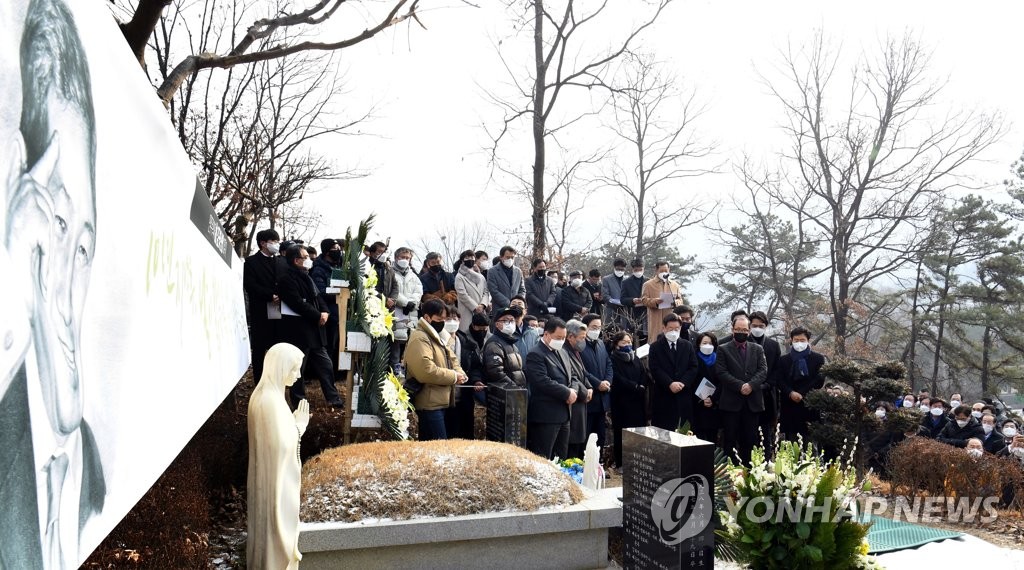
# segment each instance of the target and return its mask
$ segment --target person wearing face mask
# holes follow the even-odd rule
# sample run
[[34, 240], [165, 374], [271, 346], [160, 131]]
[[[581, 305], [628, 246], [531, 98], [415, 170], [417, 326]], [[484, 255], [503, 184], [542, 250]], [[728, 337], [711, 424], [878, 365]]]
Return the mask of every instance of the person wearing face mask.
[[431, 252], [426, 255], [423, 269], [419, 275], [423, 288], [424, 294], [421, 300], [424, 304], [429, 299], [437, 299], [448, 306], [457, 303], [457, 294], [454, 289], [454, 274], [446, 272], [442, 265], [441, 255], [436, 252]]
[[928, 414], [931, 407], [931, 401], [930, 397], [925, 397], [920, 399], [918, 403], [918, 408], [924, 413]]
[[697, 346], [697, 338], [699, 334], [694, 325], [695, 312], [689, 305], [681, 305], [673, 308], [673, 313], [680, 317], [681, 329], [683, 338], [687, 339], [695, 346]]
[[613, 430], [613, 454], [616, 468], [621, 468], [623, 464], [622, 453], [622, 429], [633, 427], [642, 427], [647, 425], [646, 409], [648, 380], [647, 374], [639, 358], [635, 355], [633, 337], [626, 330], [614, 334], [611, 339], [613, 376], [611, 396], [611, 415]]
[[546, 322], [542, 339], [526, 356], [524, 369], [529, 389], [527, 421], [527, 446], [533, 453], [548, 459], [567, 457], [569, 432], [570, 409], [579, 396], [573, 376], [573, 368], [568, 356], [562, 349], [567, 335], [565, 322], [557, 318], [551, 318]]
[[767, 367], [767, 380], [762, 390], [764, 397], [765, 412], [760, 415], [760, 432], [764, 434], [766, 455], [769, 460], [773, 459], [776, 435], [779, 430], [779, 397], [777, 387], [777, 375], [778, 363], [781, 357], [781, 347], [778, 341], [769, 337], [767, 333], [769, 322], [767, 315], [762, 311], [753, 311], [749, 316], [751, 324], [750, 335], [750, 341], [759, 344], [764, 350]]
[[[450, 438], [474, 439], [474, 410], [478, 395], [483, 396], [486, 386], [484, 382], [484, 368], [482, 360], [482, 343], [478, 343], [469, 332], [464, 332], [460, 323], [460, 317], [455, 307], [447, 307], [448, 316], [445, 323], [444, 334], [450, 335], [449, 347], [455, 355], [462, 369], [468, 377], [467, 383], [455, 390], [455, 406], [445, 409], [446, 432]], [[484, 321], [484, 333], [489, 324]]]
[[718, 408], [721, 392], [721, 385], [716, 371], [717, 351], [719, 343], [716, 335], [710, 332], [702, 332], [696, 334], [694, 341], [696, 347], [697, 367], [695, 378], [697, 386], [705, 379], [714, 386], [714, 392], [708, 397], [699, 400], [694, 394], [692, 431], [699, 438], [719, 445], [719, 432], [721, 425]]
[[[492, 309], [495, 313], [499, 310], [512, 306], [513, 298], [520, 296], [525, 300], [525, 281], [521, 269], [515, 265], [516, 251], [513, 247], [506, 245], [501, 248], [499, 256], [500, 262], [488, 272], [486, 280], [492, 305]], [[525, 307], [522, 314], [526, 314]]]
[[647, 309], [648, 343], [653, 344], [662, 332], [663, 328], [663, 319], [672, 312], [675, 307], [683, 303], [683, 299], [680, 286], [671, 278], [670, 265], [667, 261], [658, 261], [655, 266], [655, 275], [644, 283], [642, 290], [642, 300]]
[[1024, 463], [1024, 435], [1020, 434], [1020, 429], [1016, 422], [1011, 419], [1007, 419], [1001, 425], [1001, 432], [1003, 437], [1004, 447], [998, 454], [1001, 456], [1015, 457]]
[[410, 335], [403, 360], [407, 377], [420, 383], [422, 387], [412, 399], [419, 421], [419, 440], [449, 439], [445, 421], [446, 410], [455, 405], [455, 386], [465, 384], [469, 379], [459, 360], [446, 343], [450, 335], [445, 330], [448, 313], [445, 305], [439, 299], [431, 299], [424, 302], [421, 307], [422, 318]]
[[597, 433], [597, 446], [603, 450], [606, 443], [607, 420], [606, 415], [611, 409], [610, 391], [612, 387], [613, 373], [612, 362], [602, 338], [602, 321], [599, 315], [592, 313], [585, 316], [582, 321], [586, 327], [586, 340], [581, 356], [588, 379], [594, 391], [593, 396], [587, 407], [587, 433]]
[[899, 404], [902, 407], [910, 409], [914, 408], [917, 405], [915, 396], [911, 394], [906, 394], [902, 399]]
[[731, 341], [722, 344], [719, 348], [716, 364], [716, 372], [721, 382], [722, 395], [720, 401], [724, 430], [724, 446], [729, 456], [738, 458], [740, 463], [749, 467], [752, 448], [758, 443], [758, 428], [760, 415], [764, 410], [762, 387], [766, 381], [767, 367], [762, 347], [749, 341], [749, 319], [745, 316], [737, 316], [733, 323]]
[[342, 251], [342, 245], [336, 240], [328, 238], [321, 241], [320, 245], [322, 254], [315, 259], [310, 270], [310, 275], [319, 292], [321, 298], [329, 309], [329, 316], [325, 328], [328, 351], [332, 361], [332, 369], [335, 374], [335, 380], [339, 377], [338, 367], [339, 315], [337, 297], [334, 293], [327, 293], [334, 269], [341, 267]]
[[522, 354], [516, 344], [519, 334], [516, 328], [516, 322], [522, 315], [521, 309], [517, 307], [508, 307], [498, 311], [495, 316], [493, 332], [486, 340], [483, 351], [483, 359], [486, 383], [490, 384], [523, 388], [527, 388], [527, 381], [523, 370], [524, 364]]
[[411, 266], [412, 262], [413, 252], [410, 248], [400, 247], [395, 252], [394, 274], [396, 281], [396, 304], [394, 326], [394, 340], [390, 354], [391, 365], [396, 374], [404, 376], [401, 364], [401, 357], [409, 337], [410, 330], [415, 327], [419, 319], [417, 310], [423, 295], [422, 281]]
[[965, 447], [969, 439], [976, 438], [980, 441], [985, 435], [982, 427], [976, 418], [972, 417], [970, 408], [964, 405], [961, 405], [953, 410], [954, 420], [947, 423], [939, 434], [937, 440], [940, 442], [957, 447]]
[[578, 319], [589, 313], [592, 305], [591, 293], [584, 286], [583, 273], [578, 270], [572, 270], [569, 275], [570, 280], [569, 285], [560, 291], [557, 296], [558, 314], [563, 320]]
[[981, 458], [984, 453], [983, 444], [981, 440], [977, 438], [971, 438], [965, 442], [965, 450], [970, 457], [976, 460]]
[[[952, 421], [947, 412], [946, 404], [944, 400], [940, 398], [932, 398], [929, 413], [922, 418], [921, 423], [920, 435], [934, 439], [938, 438], [947, 424]], [[969, 416], [970, 408], [967, 413]], [[908, 397], [914, 397], [909, 395]]]
[[276, 257], [279, 251], [280, 239], [279, 233], [272, 229], [257, 231], [256, 239], [259, 250], [245, 259], [243, 270], [243, 288], [247, 298], [250, 333], [249, 337], [252, 356], [253, 381], [257, 384], [262, 376], [263, 362], [265, 354], [277, 341], [277, 329], [280, 313], [280, 298], [278, 294], [278, 276], [283, 273], [280, 268]]
[[582, 359], [582, 352], [585, 348], [587, 337], [587, 327], [582, 321], [574, 319], [566, 322], [567, 340], [561, 349], [567, 353], [572, 369], [573, 386], [577, 393], [576, 402], [571, 406], [569, 436], [568, 457], [582, 459], [588, 435], [587, 417], [589, 404], [592, 400], [595, 391], [588, 375]]
[[313, 265], [305, 248], [300, 245], [294, 245], [285, 252], [285, 258], [289, 268], [280, 278], [279, 287], [281, 301], [290, 310], [283, 310], [279, 327], [280, 341], [288, 343], [300, 349], [304, 355], [301, 378], [290, 387], [290, 397], [293, 410], [305, 397], [304, 381], [311, 378], [318, 380], [327, 403], [334, 407], [342, 407], [343, 403], [334, 384], [334, 371], [328, 350], [325, 326], [329, 317], [329, 310], [308, 273]]
[[790, 331], [791, 350], [786, 354], [780, 357], [776, 369], [775, 375], [780, 397], [780, 428], [788, 441], [796, 441], [799, 434], [805, 441], [808, 437], [807, 424], [818, 417], [815, 412], [806, 407], [803, 399], [811, 390], [820, 389], [824, 384], [824, 380], [819, 371], [825, 363], [825, 357], [811, 349], [810, 344], [811, 332], [803, 327], [796, 327]]
[[985, 435], [982, 441], [984, 450], [993, 454], [997, 454], [1004, 449], [1006, 445], [1003, 434], [996, 428], [996, 419], [994, 415], [990, 414], [984, 414], [980, 422]]
[[476, 266], [476, 259], [472, 250], [466, 250], [460, 255], [461, 263], [454, 281], [455, 289], [457, 294], [458, 312], [460, 320], [460, 330], [467, 333], [474, 314], [486, 315], [490, 313], [490, 305], [491, 301], [485, 277], [479, 271]]
[[647, 312], [643, 297], [643, 288], [647, 279], [644, 274], [644, 262], [638, 258], [631, 262], [631, 274], [623, 280], [621, 288], [621, 303], [626, 310], [623, 316], [622, 329], [634, 333], [638, 346], [646, 341], [647, 335]]
[[477, 270], [484, 276], [486, 283], [486, 277], [491, 266], [490, 258], [487, 252], [482, 250], [478, 250], [474, 253], [475, 257]]
[[556, 307], [556, 282], [548, 276], [547, 265], [544, 259], [533, 259], [531, 266], [532, 275], [526, 280], [525, 287], [528, 313], [541, 317], [554, 314]]
[[979, 420], [982, 416], [984, 412], [983, 411], [987, 403], [978, 401], [971, 405], [970, 410], [970, 414], [974, 419]]
[[679, 317], [671, 312], [662, 318], [662, 327], [664, 331], [651, 346], [648, 361], [652, 382], [651, 393], [652, 425], [672, 431], [676, 430], [685, 423], [692, 423], [694, 392], [696, 387], [697, 359], [690, 342], [682, 337], [681, 324]]
[[366, 254], [370, 265], [370, 269], [376, 273], [377, 279], [376, 289], [381, 295], [384, 300], [387, 309], [392, 310], [396, 307], [398, 290], [395, 273], [391, 265], [387, 263], [385, 258], [387, 249], [387, 244], [378, 241], [374, 243], [366, 248]]
[[511, 307], [519, 309], [516, 332], [517, 336], [516, 345], [519, 350], [521, 355], [526, 355], [536, 346], [539, 341], [543, 331], [537, 327], [537, 321], [536, 317], [526, 314], [526, 302], [524, 297], [517, 296], [512, 299]]
[[628, 312], [627, 308], [622, 305], [622, 285], [626, 275], [626, 260], [618, 258], [613, 261], [613, 271], [601, 278], [600, 289], [602, 298], [604, 302], [604, 311], [602, 315], [602, 320], [606, 326], [612, 329], [624, 329], [624, 318]]
[[583, 286], [587, 291], [591, 300], [591, 306], [589, 312], [601, 316], [604, 312], [605, 301], [601, 293], [601, 281], [602, 277], [599, 269], [590, 269], [586, 280], [584, 281]]
[[950, 395], [950, 407], [954, 409], [962, 404], [963, 400], [962, 399], [962, 394], [958, 393], [954, 393]]
[[868, 467], [884, 479], [888, 479], [887, 465], [890, 451], [906, 438], [902, 432], [893, 432], [888, 428], [887, 421], [896, 409], [890, 402], [880, 401], [874, 403], [875, 410], [874, 415], [877, 423], [866, 423], [865, 428], [866, 433], [865, 437]]

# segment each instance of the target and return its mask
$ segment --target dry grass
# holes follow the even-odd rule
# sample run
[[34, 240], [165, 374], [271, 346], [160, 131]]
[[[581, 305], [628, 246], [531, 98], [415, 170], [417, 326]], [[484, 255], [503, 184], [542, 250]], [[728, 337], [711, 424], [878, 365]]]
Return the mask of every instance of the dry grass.
[[455, 516], [489, 512], [529, 511], [578, 503], [584, 497], [580, 488], [554, 465], [521, 448], [506, 444], [482, 441], [449, 440], [425, 442], [381, 442], [358, 444], [329, 450], [307, 462], [303, 469], [302, 518], [306, 522], [355, 521], [366, 519], [404, 519], [432, 516]]

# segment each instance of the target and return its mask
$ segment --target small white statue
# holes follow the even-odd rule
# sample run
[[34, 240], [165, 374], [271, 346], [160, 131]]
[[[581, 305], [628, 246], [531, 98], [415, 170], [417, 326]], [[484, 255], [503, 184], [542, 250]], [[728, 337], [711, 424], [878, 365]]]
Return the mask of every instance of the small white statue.
[[605, 481], [603, 469], [600, 463], [600, 451], [597, 445], [597, 434], [591, 433], [588, 438], [584, 456], [584, 464], [582, 480], [583, 486], [595, 490], [603, 488]]
[[248, 432], [249, 454], [247, 485], [247, 569], [252, 570], [297, 570], [301, 556], [297, 546], [301, 479], [300, 440], [309, 422], [309, 408], [307, 400], [301, 400], [294, 414], [286, 402], [284, 389], [294, 383], [299, 375], [304, 353], [295, 346], [285, 343], [279, 343], [270, 348], [266, 355], [262, 376], [250, 399], [248, 407]]

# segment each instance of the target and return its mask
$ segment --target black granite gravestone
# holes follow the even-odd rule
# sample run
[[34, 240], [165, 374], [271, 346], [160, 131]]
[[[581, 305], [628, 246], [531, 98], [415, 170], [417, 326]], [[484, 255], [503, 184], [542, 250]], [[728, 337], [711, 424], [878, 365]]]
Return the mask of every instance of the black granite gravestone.
[[488, 440], [508, 443], [522, 447], [526, 447], [527, 389], [511, 386], [489, 385], [487, 396], [486, 434]]
[[624, 561], [626, 569], [657, 569], [712, 568], [714, 545], [714, 444], [656, 427], [623, 429], [623, 501]]

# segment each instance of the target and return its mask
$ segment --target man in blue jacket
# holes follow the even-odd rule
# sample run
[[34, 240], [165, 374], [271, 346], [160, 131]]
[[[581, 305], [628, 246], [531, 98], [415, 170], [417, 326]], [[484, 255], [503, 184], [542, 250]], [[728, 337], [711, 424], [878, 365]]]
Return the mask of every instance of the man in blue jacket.
[[588, 404], [588, 433], [596, 433], [599, 448], [604, 446], [607, 428], [606, 421], [606, 412], [610, 411], [610, 394], [613, 371], [612, 363], [601, 336], [602, 330], [602, 323], [601, 316], [597, 314], [588, 314], [581, 320], [587, 327], [587, 338], [585, 347], [581, 354], [587, 378], [594, 389], [594, 396]]

